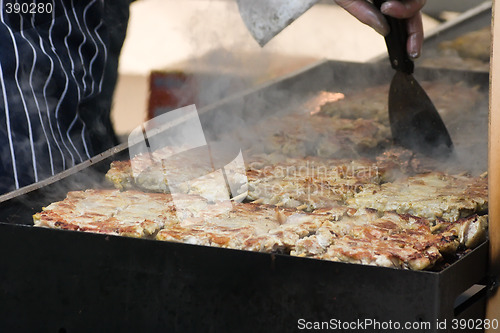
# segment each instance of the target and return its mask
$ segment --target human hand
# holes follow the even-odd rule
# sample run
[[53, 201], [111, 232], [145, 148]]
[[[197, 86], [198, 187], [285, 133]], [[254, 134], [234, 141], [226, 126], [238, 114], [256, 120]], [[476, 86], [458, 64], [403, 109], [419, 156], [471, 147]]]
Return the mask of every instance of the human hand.
[[335, 0], [336, 3], [357, 18], [361, 22], [370, 26], [376, 31], [384, 36], [388, 34], [390, 29], [384, 16], [387, 15], [400, 19], [405, 19], [407, 23], [408, 40], [407, 41], [407, 49], [408, 55], [412, 58], [416, 58], [420, 55], [423, 42], [423, 29], [421, 11], [427, 0], [390, 0], [383, 3], [379, 11], [373, 4], [366, 0]]

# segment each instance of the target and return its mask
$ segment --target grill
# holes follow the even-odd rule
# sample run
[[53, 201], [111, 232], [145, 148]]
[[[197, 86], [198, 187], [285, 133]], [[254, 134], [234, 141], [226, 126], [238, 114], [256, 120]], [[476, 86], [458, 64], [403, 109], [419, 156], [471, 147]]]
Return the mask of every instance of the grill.
[[[103, 186], [105, 173], [111, 161], [128, 158], [128, 147], [124, 144], [99, 155], [93, 159], [42, 182], [0, 197], [0, 300], [0, 331], [86, 332], [98, 330], [107, 331], [251, 332], [262, 331], [295, 331], [304, 323], [325, 322], [331, 325], [369, 320], [373, 323], [420, 323], [423, 332], [438, 332], [437, 322], [447, 320], [450, 332], [453, 318], [484, 318], [487, 287], [488, 242], [483, 243], [441, 271], [410, 271], [342, 263], [295, 257], [104, 235], [32, 227], [32, 215], [51, 202], [63, 199], [67, 191]], [[217, 133], [231, 131], [235, 128], [213, 127], [214, 119], [224, 119], [230, 127], [251, 113], [254, 122], [256, 111], [260, 113], [257, 119], [286, 108], [290, 103], [305, 100], [322, 89], [358, 89], [389, 82], [393, 72], [387, 65], [323, 61], [292, 75], [230, 97], [200, 110], [200, 117], [208, 140], [217, 139]], [[487, 92], [489, 79], [488, 73], [420, 68], [414, 75], [420, 80], [462, 80]]]

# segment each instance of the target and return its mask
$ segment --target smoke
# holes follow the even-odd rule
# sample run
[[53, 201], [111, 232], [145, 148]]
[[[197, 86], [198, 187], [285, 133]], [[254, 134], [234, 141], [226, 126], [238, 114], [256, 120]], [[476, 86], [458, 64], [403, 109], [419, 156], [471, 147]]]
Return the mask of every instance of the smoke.
[[444, 162], [441, 167], [446, 170], [458, 172], [468, 172], [474, 175], [479, 175], [487, 171], [488, 159], [488, 115], [489, 111], [488, 88], [488, 76], [485, 72], [478, 84], [475, 80], [468, 80], [466, 75], [458, 79], [454, 77], [449, 78], [444, 77], [433, 82], [424, 82], [423, 87], [427, 90], [431, 100], [435, 101], [435, 105], [443, 120], [449, 132], [454, 145], [455, 153], [455, 158]]

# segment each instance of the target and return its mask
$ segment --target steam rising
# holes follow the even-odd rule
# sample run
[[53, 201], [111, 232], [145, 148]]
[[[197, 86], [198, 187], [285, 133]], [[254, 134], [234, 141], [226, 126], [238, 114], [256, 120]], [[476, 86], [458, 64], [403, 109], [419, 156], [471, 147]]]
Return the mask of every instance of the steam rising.
[[[224, 137], [230, 141], [241, 146], [246, 153], [273, 152], [269, 139], [278, 133], [292, 137], [297, 130], [301, 132], [300, 136], [308, 146], [302, 153], [334, 158], [345, 157], [335, 155], [336, 143], [317, 133], [318, 128], [310, 121], [304, 121], [306, 114], [310, 119], [321, 116], [321, 107], [325, 100], [324, 96], [330, 96], [330, 104], [347, 103], [346, 111], [339, 115], [329, 115], [332, 126], [328, 127], [329, 135], [335, 138], [338, 124], [347, 119], [357, 120], [357, 118], [372, 119], [376, 113], [376, 124], [388, 129], [387, 106], [388, 89], [391, 72], [382, 71], [380, 67], [365, 66], [361, 64], [335, 63], [327, 62], [310, 70], [271, 86], [264, 85], [248, 94], [248, 90], [217, 102], [200, 110], [201, 120], [207, 141], [219, 140]], [[467, 83], [467, 79], [459, 75], [450, 77], [423, 79], [418, 79], [436, 106], [453, 140], [457, 156], [455, 160], [440, 161], [437, 169], [446, 172], [468, 172], [474, 175], [483, 174], [487, 169], [487, 151], [488, 107], [487, 88]], [[391, 145], [389, 141], [382, 146], [369, 148], [361, 154], [374, 157], [384, 149], [390, 149]], [[349, 104], [353, 105], [362, 95], [365, 102], [355, 107], [367, 111], [364, 115], [349, 109]], [[203, 85], [197, 86], [200, 92], [217, 90], [217, 84], [210, 84], [206, 91]], [[293, 129], [286, 121], [293, 114], [298, 115]], [[310, 140], [316, 137], [324, 141], [319, 145]], [[359, 158], [359, 151], [352, 151], [351, 158]], [[352, 136], [346, 135], [345, 138], [352, 141]], [[380, 141], [383, 137], [383, 132], [379, 132], [381, 136]], [[390, 141], [390, 131], [387, 136]], [[290, 157], [302, 157], [297, 155]]]

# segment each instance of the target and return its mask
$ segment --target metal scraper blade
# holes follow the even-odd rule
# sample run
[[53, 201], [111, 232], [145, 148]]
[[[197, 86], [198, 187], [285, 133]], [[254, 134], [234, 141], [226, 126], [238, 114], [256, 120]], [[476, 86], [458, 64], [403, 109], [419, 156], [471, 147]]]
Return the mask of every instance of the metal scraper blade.
[[395, 143], [412, 150], [437, 158], [447, 158], [453, 155], [454, 149], [452, 141], [447, 129], [434, 105], [424, 90], [411, 74], [397, 71], [394, 76], [391, 82], [389, 94], [389, 115], [392, 133]]
[[257, 42], [263, 46], [310, 8], [320, 0], [237, 0], [240, 14], [247, 28]]

